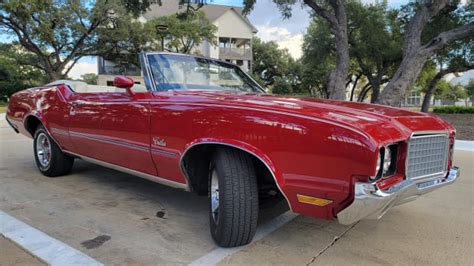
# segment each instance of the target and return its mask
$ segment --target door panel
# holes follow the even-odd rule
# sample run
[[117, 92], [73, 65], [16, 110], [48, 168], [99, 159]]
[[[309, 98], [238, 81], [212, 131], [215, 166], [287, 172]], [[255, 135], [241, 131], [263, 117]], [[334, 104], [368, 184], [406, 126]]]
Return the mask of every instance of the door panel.
[[74, 152], [89, 157], [152, 175], [156, 175], [156, 169], [152, 161], [150, 151], [150, 134], [149, 136], [150, 115], [149, 104], [147, 99], [151, 95], [148, 93], [138, 93], [131, 97], [124, 93], [76, 93], [71, 100], [72, 107], [70, 117], [70, 134], [74, 147]]

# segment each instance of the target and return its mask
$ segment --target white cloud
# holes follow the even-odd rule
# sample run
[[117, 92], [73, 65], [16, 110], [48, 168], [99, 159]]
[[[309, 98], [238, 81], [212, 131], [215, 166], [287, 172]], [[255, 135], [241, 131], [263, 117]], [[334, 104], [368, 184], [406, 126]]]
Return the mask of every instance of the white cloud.
[[80, 79], [83, 74], [89, 73], [93, 73], [97, 74], [98, 72], [97, 62], [78, 61], [73, 67], [68, 74], [69, 77], [75, 79]]
[[274, 41], [278, 44], [280, 48], [284, 48], [288, 49], [289, 53], [295, 58], [300, 58], [302, 54], [303, 34], [301, 33], [292, 33], [287, 29], [283, 27], [275, 27], [263, 25], [259, 25], [261, 26], [256, 26], [258, 30], [257, 36], [264, 41]]

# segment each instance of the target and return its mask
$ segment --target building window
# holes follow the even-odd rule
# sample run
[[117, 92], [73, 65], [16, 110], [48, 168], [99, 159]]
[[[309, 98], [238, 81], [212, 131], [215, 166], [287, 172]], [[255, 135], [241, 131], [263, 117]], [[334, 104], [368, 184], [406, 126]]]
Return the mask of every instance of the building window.
[[134, 84], [141, 84], [141, 82], [139, 81], [135, 81]]
[[238, 66], [243, 66], [243, 60], [237, 60], [236, 63]]
[[106, 84], [108, 86], [114, 86], [113, 81], [107, 81]]
[[219, 47], [222, 48], [230, 47], [230, 38], [219, 38]]

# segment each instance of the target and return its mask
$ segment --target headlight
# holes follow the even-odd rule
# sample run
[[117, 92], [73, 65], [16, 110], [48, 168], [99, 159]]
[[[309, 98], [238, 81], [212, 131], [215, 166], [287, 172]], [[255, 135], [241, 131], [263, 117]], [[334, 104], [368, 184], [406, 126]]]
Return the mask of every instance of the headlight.
[[376, 164], [376, 175], [369, 177], [370, 181], [375, 181], [383, 177], [387, 177], [395, 174], [397, 159], [398, 148], [398, 144], [393, 144], [387, 146], [380, 149]]
[[383, 150], [385, 150], [384, 155], [383, 172], [384, 176], [389, 170], [392, 162], [391, 153], [391, 148], [389, 147], [387, 147]]
[[382, 175], [383, 177], [387, 177], [392, 175], [395, 174], [397, 161], [398, 148], [398, 144], [391, 144], [393, 145], [386, 146], [384, 149], [383, 164], [383, 168]]
[[375, 181], [379, 179], [382, 175], [381, 170], [383, 160], [382, 155], [382, 151], [379, 151], [379, 152], [376, 164], [376, 175], [374, 176], [370, 176], [369, 179], [371, 181]]

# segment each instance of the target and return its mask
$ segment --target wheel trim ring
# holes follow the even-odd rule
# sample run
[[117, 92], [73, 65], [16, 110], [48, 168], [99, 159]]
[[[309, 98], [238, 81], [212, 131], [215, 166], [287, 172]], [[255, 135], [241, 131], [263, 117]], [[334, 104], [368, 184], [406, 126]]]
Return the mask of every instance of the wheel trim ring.
[[211, 210], [211, 214], [215, 223], [217, 224], [218, 223], [219, 209], [219, 188], [218, 175], [216, 169], [213, 169], [211, 175], [210, 196]]
[[46, 167], [50, 164], [52, 152], [51, 154], [51, 144], [48, 137], [47, 137], [45, 133], [40, 133], [37, 138], [36, 145], [36, 150], [37, 158], [42, 167]]

